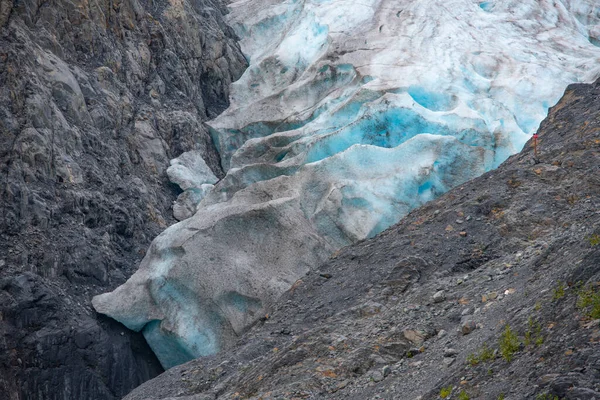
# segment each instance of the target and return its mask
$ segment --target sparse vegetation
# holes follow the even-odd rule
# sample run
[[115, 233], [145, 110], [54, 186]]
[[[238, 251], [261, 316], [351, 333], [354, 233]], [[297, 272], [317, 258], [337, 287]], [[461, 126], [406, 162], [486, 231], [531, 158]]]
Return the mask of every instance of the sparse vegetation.
[[[497, 351], [505, 361], [510, 362], [514, 359], [514, 354], [520, 350], [522, 344], [526, 346], [534, 345], [539, 346], [544, 343], [544, 337], [541, 332], [543, 328], [541, 323], [530, 316], [528, 323], [528, 327], [523, 338], [523, 343], [519, 338], [516, 332], [513, 331], [509, 324], [506, 325], [498, 340], [498, 351], [491, 348], [485, 343], [479, 351], [468, 355], [466, 360], [469, 365], [474, 367], [480, 364], [492, 361], [497, 357]], [[598, 303], [600, 308], [600, 293], [598, 296]], [[492, 375], [492, 370], [488, 369], [488, 374]]]
[[449, 387], [443, 387], [440, 391], [440, 396], [443, 400], [444, 399], [450, 396], [451, 393], [453, 388], [452, 386], [447, 386]]
[[493, 360], [495, 358], [493, 350], [489, 348], [485, 342], [483, 346], [478, 353], [473, 353], [467, 356], [467, 361], [471, 366], [475, 366], [482, 363]]
[[535, 342], [536, 346], [541, 346], [544, 342], [544, 337], [542, 336], [538, 336], [540, 337], [537, 337]]
[[470, 397], [464, 390], [460, 392], [458, 398], [460, 400], [470, 400]]
[[474, 353], [472, 353], [467, 356], [467, 360], [466, 360], [469, 365], [474, 366], [478, 365], [480, 362], [476, 354]]
[[577, 306], [583, 313], [587, 318], [594, 319], [600, 319], [600, 290], [591, 285], [586, 287], [579, 290], [578, 295]]
[[598, 234], [594, 234], [589, 237], [588, 236], [588, 241], [590, 244], [590, 245], [595, 247], [596, 246], [600, 245], [600, 235]]
[[502, 393], [498, 396], [497, 400], [505, 400], [505, 395], [506, 394]]
[[554, 289], [553, 296], [553, 300], [557, 301], [565, 297], [565, 286], [563, 282], [562, 281], [558, 281], [557, 285]]
[[542, 334], [542, 326], [539, 321], [535, 321], [531, 316], [528, 321], [528, 328], [525, 333], [524, 340], [524, 345], [527, 346], [534, 344], [539, 346], [544, 343], [544, 338]]
[[500, 337], [499, 342], [499, 349], [500, 353], [504, 359], [508, 362], [512, 361], [515, 353], [519, 350], [520, 346], [520, 342], [516, 334], [512, 331], [511, 326], [507, 324], [503, 332]]

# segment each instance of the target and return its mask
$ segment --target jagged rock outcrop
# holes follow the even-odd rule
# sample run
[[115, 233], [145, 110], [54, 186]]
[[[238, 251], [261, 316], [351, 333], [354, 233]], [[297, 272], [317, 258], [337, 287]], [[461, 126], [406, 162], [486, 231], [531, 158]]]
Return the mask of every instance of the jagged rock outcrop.
[[171, 369], [133, 391], [126, 400], [291, 399], [438, 399], [443, 392], [444, 398], [499, 399], [600, 399], [600, 208], [600, 80], [592, 85], [572, 85], [539, 128], [539, 153], [536, 160], [532, 141], [497, 169], [456, 188], [405, 217], [400, 223], [372, 239], [344, 248], [323, 265], [300, 279], [279, 301], [271, 314], [241, 338], [235, 347], [216, 356], [202, 358]]
[[242, 38], [242, 47], [250, 62], [249, 68], [232, 87], [230, 108], [209, 123], [227, 174], [209, 193], [192, 192], [179, 200], [178, 216], [191, 218], [166, 230], [154, 243], [137, 273], [118, 290], [94, 298], [95, 309], [143, 332], [165, 367], [226, 348], [243, 329], [269, 311], [269, 305], [297, 279], [335, 250], [381, 232], [414, 208], [494, 167], [521, 148], [545, 116], [549, 106], [556, 103], [569, 83], [594, 80], [599, 74], [600, 48], [594, 45], [600, 24], [596, 2], [589, 0], [475, 2], [471, 0], [369, 0], [358, 3], [338, 0], [274, 1], [251, 0], [232, 3], [229, 20]]
[[219, 158], [203, 122], [228, 107], [229, 85], [241, 75], [246, 65], [233, 32], [223, 21], [224, 8], [219, 1], [207, 0], [154, 1], [140, 0], [43, 1], [21, 0], [0, 0], [0, 398], [9, 400], [52, 399], [117, 399], [163, 370], [142, 337], [112, 320], [96, 314], [89, 303], [92, 296], [122, 284], [137, 267], [152, 238], [173, 222], [171, 206], [179, 191], [166, 179], [169, 160], [191, 150], [203, 158], [215, 176], [223, 176]]

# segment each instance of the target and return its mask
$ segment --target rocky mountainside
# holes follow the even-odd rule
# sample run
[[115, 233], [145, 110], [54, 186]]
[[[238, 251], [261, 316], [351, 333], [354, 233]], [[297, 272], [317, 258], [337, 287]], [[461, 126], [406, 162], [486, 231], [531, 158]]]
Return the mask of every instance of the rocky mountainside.
[[132, 392], [126, 400], [171, 399], [201, 400], [214, 399], [438, 399], [599, 399], [600, 391], [600, 81], [589, 85], [571, 85], [540, 127], [537, 159], [530, 140], [521, 153], [511, 157], [497, 169], [466, 183], [407, 215], [401, 222], [375, 237], [342, 249], [318, 269], [298, 280], [269, 313], [240, 339], [233, 349], [212, 357], [198, 359], [171, 369]]
[[174, 221], [171, 206], [180, 189], [169, 183], [165, 172], [171, 158], [195, 149], [216, 176], [223, 176], [219, 159], [203, 121], [214, 117], [228, 106], [229, 86], [247, 68], [233, 32], [223, 21], [224, 9], [220, 2], [211, 0], [47, 0], [0, 0], [0, 398], [9, 400], [52, 399], [117, 399], [163, 370], [143, 339], [114, 321], [97, 315], [89, 305], [92, 296], [119, 286], [134, 272], [153, 237]]

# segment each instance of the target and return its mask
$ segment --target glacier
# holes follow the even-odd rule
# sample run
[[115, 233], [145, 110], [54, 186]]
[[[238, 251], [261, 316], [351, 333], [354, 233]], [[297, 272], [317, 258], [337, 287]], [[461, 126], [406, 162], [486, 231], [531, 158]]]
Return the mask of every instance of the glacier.
[[185, 153], [170, 161], [170, 165], [166, 170], [169, 180], [180, 187], [183, 191], [178, 197], [173, 206], [173, 214], [176, 219], [180, 221], [189, 218], [196, 212], [197, 206], [200, 202], [213, 187], [218, 180], [210, 168], [203, 159], [200, 151], [194, 150]]
[[495, 167], [522, 148], [570, 83], [592, 81], [600, 75], [600, 4], [594, 0], [394, 0], [243, 0], [230, 3], [228, 21], [239, 36], [250, 67], [231, 88], [230, 108], [208, 124], [226, 176], [218, 181], [198, 154], [186, 154], [173, 161], [167, 173], [184, 191], [173, 208], [178, 222], [155, 239], [137, 271], [123, 286], [93, 299], [95, 309], [142, 333], [166, 369], [199, 356], [211, 355], [234, 342], [239, 335], [268, 312], [269, 306], [301, 277], [341, 247], [382, 232], [413, 209], [452, 188]]

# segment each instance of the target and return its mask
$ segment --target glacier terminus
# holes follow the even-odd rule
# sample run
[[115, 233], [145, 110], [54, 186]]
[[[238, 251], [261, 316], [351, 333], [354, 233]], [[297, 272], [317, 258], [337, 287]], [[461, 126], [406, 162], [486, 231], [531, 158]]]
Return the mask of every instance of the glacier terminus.
[[95, 309], [142, 333], [166, 369], [194, 358], [213, 354], [232, 343], [246, 329], [268, 312], [269, 305], [306, 273], [342, 247], [382, 232], [416, 207], [497, 166], [524, 146], [569, 83], [594, 81], [600, 74], [600, 2], [593, 0], [362, 0], [243, 0], [230, 4], [229, 23], [239, 36], [250, 67], [231, 88], [230, 108], [208, 124], [226, 175], [219, 181], [196, 152], [187, 153], [172, 162], [167, 174], [184, 191], [176, 205], [176, 217], [181, 220], [155, 239], [136, 273], [119, 289], [93, 298]]

